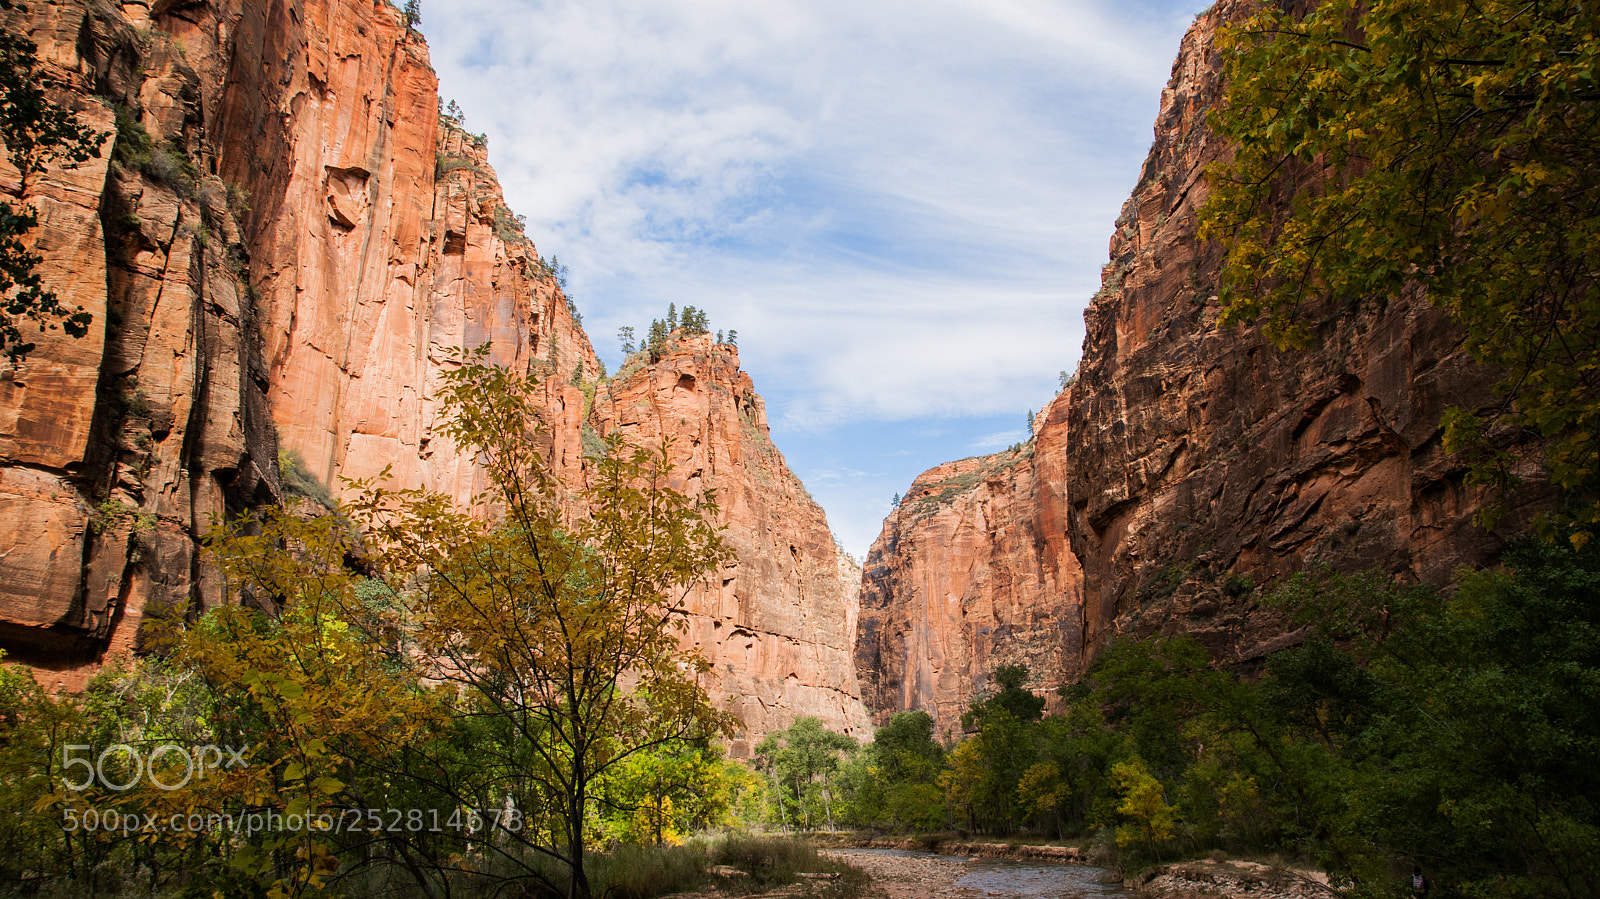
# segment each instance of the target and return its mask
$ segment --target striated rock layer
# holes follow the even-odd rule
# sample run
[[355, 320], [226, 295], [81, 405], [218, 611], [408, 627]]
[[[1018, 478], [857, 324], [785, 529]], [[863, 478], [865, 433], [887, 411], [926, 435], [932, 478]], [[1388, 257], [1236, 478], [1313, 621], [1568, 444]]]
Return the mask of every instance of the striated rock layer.
[[608, 393], [597, 359], [556, 279], [504, 202], [481, 141], [441, 115], [426, 45], [385, 0], [113, 4], [105, 0], [31, 0], [28, 12], [5, 12], [5, 27], [31, 35], [64, 102], [106, 134], [103, 158], [70, 170], [54, 169], [26, 185], [0, 167], [0, 189], [39, 208], [42, 226], [33, 234], [49, 287], [94, 314], [94, 331], [81, 341], [48, 334], [24, 365], [0, 375], [0, 647], [56, 685], [75, 687], [107, 656], [136, 649], [147, 616], [189, 613], [222, 597], [196, 542], [216, 518], [296, 492], [314, 495], [389, 468], [396, 486], [425, 484], [464, 498], [483, 486], [481, 470], [435, 432], [435, 379], [457, 349], [492, 344], [492, 360], [541, 375], [551, 465], [566, 485], [583, 484], [585, 430], [675, 436], [697, 484], [723, 490], [739, 558], [720, 584], [692, 597], [696, 639], [718, 664], [719, 694], [758, 734], [814, 713], [838, 729], [863, 725], [849, 653], [858, 575], [840, 562], [825, 520], [768, 441], [758, 399], [731, 350], [692, 342], [650, 372], [683, 368], [663, 393], [641, 374]]
[[1065, 475], [1067, 393], [1061, 395], [1034, 418], [1034, 439], [1010, 451], [938, 465], [918, 477], [886, 521], [865, 562], [855, 655], [865, 700], [879, 725], [894, 711], [916, 708], [933, 713], [941, 739], [961, 733], [960, 715], [999, 664], [1027, 664], [1034, 689], [1043, 691], [1075, 674], [1082, 641], [1080, 607], [1081, 572], [1066, 540], [1067, 503], [1059, 488]]
[[[1444, 584], [1458, 567], [1493, 560], [1503, 543], [1472, 521], [1487, 497], [1465, 483], [1465, 465], [1442, 450], [1440, 416], [1448, 407], [1489, 408], [1496, 373], [1472, 362], [1450, 317], [1414, 297], [1303, 311], [1317, 332], [1309, 351], [1278, 351], [1254, 328], [1220, 329], [1216, 285], [1222, 249], [1196, 239], [1196, 214], [1206, 197], [1205, 167], [1228, 151], [1206, 128], [1205, 117], [1219, 97], [1220, 60], [1212, 45], [1216, 29], [1246, 5], [1225, 0], [1197, 19], [1181, 45], [1140, 180], [1117, 222], [1101, 289], [1088, 308], [1082, 359], [1073, 388], [1053, 406], [1034, 452], [1042, 458], [1050, 429], [1059, 425], [1065, 443], [1050, 450], [1058, 464], [1049, 476], [1036, 471], [1029, 494], [1010, 500], [1023, 509], [1067, 509], [1035, 536], [1038, 546], [1067, 545], [1059, 570], [1081, 568], [1081, 581], [958, 582], [950, 572], [996, 556], [1025, 569], [1041, 551], [1021, 548], [1006, 517], [980, 517], [968, 511], [990, 491], [987, 482], [947, 504], [937, 519], [905, 525], [892, 515], [866, 564], [863, 621], [857, 659], [869, 704], [878, 716], [903, 708], [938, 709], [942, 722], [965, 704], [992, 664], [978, 609], [1008, 605], [1065, 622], [1058, 630], [1009, 638], [994, 663], [1035, 658], [1052, 667], [1035, 671], [1035, 689], [1078, 677], [1102, 646], [1119, 634], [1192, 633], [1222, 661], [1247, 661], [1296, 640], [1283, 621], [1258, 605], [1262, 587], [1316, 563], [1344, 570], [1375, 568], [1399, 578]], [[1530, 470], [1530, 486], [1512, 500], [1512, 526], [1550, 499]]]
[[[481, 477], [468, 458], [430, 438], [434, 412], [429, 385], [452, 348], [492, 342], [496, 362], [598, 374], [598, 363], [550, 273], [504, 209], [482, 147], [438, 117], [437, 84], [423, 42], [386, 2], [302, 0], [292, 3], [123, 4], [60, 0], [12, 14], [7, 26], [30, 33], [80, 118], [106, 129], [106, 152], [98, 163], [45, 174], [23, 198], [48, 211], [36, 235], [48, 282], [66, 302], [92, 311], [97, 329], [84, 341], [53, 335], [7, 380], [0, 454], [0, 503], [18, 513], [0, 522], [0, 589], [0, 626], [9, 652], [74, 684], [107, 652], [135, 648], [145, 615], [215, 602], [220, 590], [194, 546], [213, 519], [283, 495], [279, 462], [291, 460], [301, 489], [374, 474], [391, 464], [397, 484], [425, 483], [465, 496]], [[562, 377], [547, 378], [546, 405], [558, 423], [582, 410], [582, 394]], [[576, 429], [552, 447], [558, 466], [576, 465]]]
[[744, 758], [768, 731], [786, 728], [797, 716], [818, 716], [834, 731], [870, 738], [852, 660], [861, 570], [836, 542], [823, 514], [770, 439], [764, 404], [740, 366], [736, 348], [702, 335], [678, 339], [653, 366], [638, 356], [595, 396], [598, 436], [622, 433], [630, 443], [650, 445], [671, 437], [677, 487], [691, 493], [714, 488], [736, 559], [688, 596], [689, 640], [715, 663], [713, 697], [742, 718], [746, 733], [731, 746], [733, 755]]

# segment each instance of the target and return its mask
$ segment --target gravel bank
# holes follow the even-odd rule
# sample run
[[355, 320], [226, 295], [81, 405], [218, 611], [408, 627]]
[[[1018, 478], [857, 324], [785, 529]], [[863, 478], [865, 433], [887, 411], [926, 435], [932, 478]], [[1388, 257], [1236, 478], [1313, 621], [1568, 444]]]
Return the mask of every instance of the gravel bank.
[[1276, 868], [1245, 861], [1195, 861], [1164, 866], [1156, 870], [1141, 884], [1127, 884], [1132, 890], [1152, 899], [1210, 899], [1215, 896], [1230, 899], [1334, 899], [1339, 895], [1329, 888], [1326, 875], [1318, 872]]
[[891, 899], [979, 899], [985, 895], [980, 891], [956, 887], [953, 882], [968, 871], [965, 858], [938, 858], [894, 856], [876, 853], [854, 852], [848, 849], [821, 849], [818, 854], [865, 870], [872, 877], [874, 891]]

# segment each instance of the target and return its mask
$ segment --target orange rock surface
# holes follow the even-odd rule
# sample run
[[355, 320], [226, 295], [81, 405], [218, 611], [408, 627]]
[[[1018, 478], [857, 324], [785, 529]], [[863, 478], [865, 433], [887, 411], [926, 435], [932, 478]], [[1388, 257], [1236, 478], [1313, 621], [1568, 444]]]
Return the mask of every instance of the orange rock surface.
[[864, 698], [879, 725], [895, 710], [923, 709], [936, 717], [936, 734], [943, 739], [961, 734], [960, 717], [971, 697], [985, 688], [996, 666], [1022, 663], [1030, 668], [1030, 685], [1041, 693], [1075, 675], [1081, 655], [1081, 572], [1065, 538], [1066, 501], [1060, 490], [1065, 466], [1067, 394], [1062, 394], [1035, 417], [1035, 437], [1017, 449], [941, 465], [919, 475], [886, 521], [865, 562], [856, 657]]
[[[1222, 248], [1197, 240], [1195, 215], [1207, 196], [1205, 167], [1228, 151], [1205, 126], [1220, 90], [1220, 61], [1212, 43], [1218, 27], [1249, 4], [1225, 0], [1197, 18], [1179, 50], [1138, 185], [1116, 223], [1101, 289], [1088, 308], [1083, 353], [1074, 386], [1052, 406], [1033, 448], [1033, 467], [981, 460], [996, 472], [923, 514], [892, 514], [867, 561], [857, 670], [876, 718], [906, 707], [936, 711], [943, 727], [969, 702], [995, 664], [1027, 661], [1039, 692], [1082, 675], [1098, 650], [1119, 634], [1192, 633], [1221, 661], [1249, 660], [1300, 639], [1281, 618], [1260, 606], [1262, 587], [1315, 564], [1350, 570], [1374, 568], [1399, 578], [1446, 584], [1458, 567], [1491, 561], [1504, 544], [1473, 522], [1487, 496], [1465, 484], [1465, 464], [1442, 450], [1440, 417], [1448, 406], [1491, 407], [1495, 373], [1471, 361], [1449, 316], [1415, 297], [1338, 309], [1302, 309], [1317, 331], [1309, 351], [1279, 351], [1255, 328], [1220, 328], [1216, 285]], [[1523, 490], [1511, 499], [1510, 531], [1551, 500], [1533, 469]], [[956, 472], [943, 465], [919, 477], [910, 495]], [[1031, 619], [1058, 622], [1054, 628], [1017, 626], [997, 642], [989, 632]], [[1048, 560], [1063, 574], [1053, 579], [1026, 574]], [[1009, 576], [981, 578], [970, 573], [997, 570]]]
[[[148, 615], [188, 612], [223, 598], [196, 542], [217, 518], [287, 495], [282, 462], [298, 460], [294, 479], [339, 490], [339, 477], [370, 478], [388, 467], [395, 486], [427, 485], [464, 499], [485, 486], [474, 462], [437, 434], [433, 385], [455, 349], [492, 344], [492, 360], [540, 375], [551, 466], [571, 488], [585, 480], [584, 435], [619, 431], [636, 440], [676, 439], [686, 489], [719, 488], [738, 560], [690, 598], [691, 639], [715, 661], [718, 699], [743, 715], [753, 740], [805, 713], [855, 732], [866, 725], [850, 659], [859, 575], [834, 544], [825, 519], [768, 439], [761, 404], [733, 349], [690, 338], [660, 363], [605, 386], [597, 359], [554, 275], [505, 204], [482, 142], [442, 116], [425, 43], [384, 0], [106, 4], [101, 0], [33, 0], [27, 13], [6, 12], [6, 27], [32, 35], [65, 103], [106, 134], [103, 157], [71, 170], [51, 169], [22, 196], [42, 213], [35, 239], [49, 287], [96, 317], [88, 338], [47, 337], [23, 366], [0, 377], [0, 645], [54, 686], [77, 687], [106, 658], [136, 649]], [[0, 169], [0, 190], [20, 191], [15, 174]]]
[[688, 597], [689, 639], [714, 662], [714, 698], [743, 718], [746, 734], [733, 743], [732, 753], [742, 757], [769, 731], [785, 728], [798, 716], [819, 716], [832, 730], [870, 739], [852, 662], [860, 569], [835, 541], [823, 513], [770, 440], [764, 404], [740, 366], [737, 350], [703, 335], [678, 339], [653, 366], [637, 356], [595, 399], [599, 436], [621, 433], [629, 442], [650, 446], [669, 436], [679, 488], [691, 493], [714, 488], [736, 559]]

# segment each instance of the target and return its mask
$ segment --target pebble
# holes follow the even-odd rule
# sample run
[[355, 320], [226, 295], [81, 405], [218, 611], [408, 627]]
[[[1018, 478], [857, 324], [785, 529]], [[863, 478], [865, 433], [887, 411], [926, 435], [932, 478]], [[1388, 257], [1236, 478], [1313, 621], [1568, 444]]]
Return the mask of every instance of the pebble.
[[864, 869], [872, 879], [873, 886], [891, 899], [978, 899], [987, 895], [982, 891], [954, 886], [954, 881], [967, 873], [968, 859], [894, 856], [885, 854], [852, 852], [846, 849], [823, 849], [818, 854]]
[[1227, 897], [1231, 899], [1328, 899], [1338, 894], [1328, 886], [1326, 875], [1316, 872], [1277, 869], [1251, 862], [1192, 862], [1166, 866], [1136, 889], [1144, 895], [1161, 899], [1192, 899], [1196, 897]]

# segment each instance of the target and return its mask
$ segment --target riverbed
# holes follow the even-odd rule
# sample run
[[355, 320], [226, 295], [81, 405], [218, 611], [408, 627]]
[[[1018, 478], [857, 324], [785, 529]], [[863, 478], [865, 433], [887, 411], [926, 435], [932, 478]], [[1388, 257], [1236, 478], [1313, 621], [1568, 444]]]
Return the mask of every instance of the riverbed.
[[1087, 866], [1044, 862], [943, 856], [929, 853], [886, 849], [823, 849], [819, 854], [862, 868], [889, 899], [1122, 899], [1131, 895], [1118, 884], [1108, 882], [1109, 871]]

